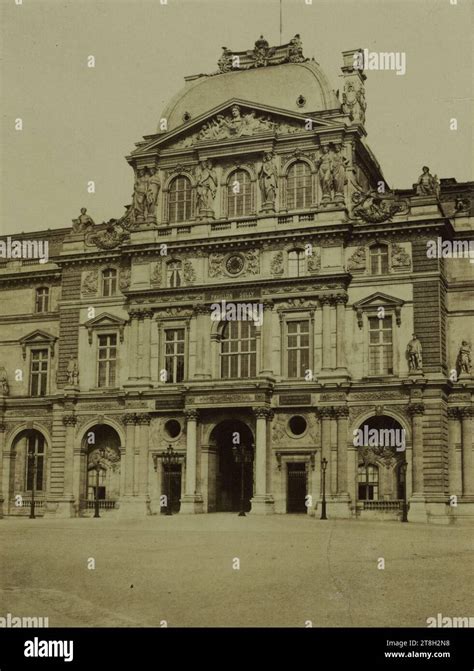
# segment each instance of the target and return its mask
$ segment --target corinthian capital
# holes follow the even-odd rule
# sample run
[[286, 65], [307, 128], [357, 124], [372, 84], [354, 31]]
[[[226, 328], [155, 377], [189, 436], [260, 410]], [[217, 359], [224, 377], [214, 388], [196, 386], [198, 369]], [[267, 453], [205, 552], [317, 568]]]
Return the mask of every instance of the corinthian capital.
[[66, 426], [75, 426], [77, 423], [77, 417], [71, 414], [72, 415], [64, 415], [62, 419], [63, 424]]
[[197, 422], [199, 418], [199, 414], [198, 410], [194, 409], [187, 409], [189, 410], [185, 410], [185, 416], [187, 421], [193, 421]]
[[270, 408], [262, 407], [258, 407], [253, 409], [254, 414], [257, 419], [264, 419], [269, 420], [273, 419], [274, 413], [272, 409]]
[[408, 411], [412, 416], [423, 415], [425, 411], [425, 406], [421, 403], [416, 403], [408, 406]]

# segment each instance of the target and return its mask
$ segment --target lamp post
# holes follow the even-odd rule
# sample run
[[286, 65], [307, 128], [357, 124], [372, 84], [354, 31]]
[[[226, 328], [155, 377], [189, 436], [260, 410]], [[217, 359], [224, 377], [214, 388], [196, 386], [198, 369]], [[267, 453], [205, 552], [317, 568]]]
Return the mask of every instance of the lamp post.
[[178, 453], [174, 450], [171, 444], [170, 444], [167, 449], [161, 453], [161, 458], [165, 467], [166, 465], [167, 479], [167, 489], [168, 493], [166, 511], [165, 515], [172, 515], [172, 501], [171, 478], [171, 467], [178, 464], [180, 457]]
[[403, 494], [402, 513], [401, 522], [408, 523], [408, 519], [407, 515], [408, 511], [407, 498], [407, 481], [406, 477], [407, 471], [407, 462], [405, 458], [400, 467], [403, 478]]
[[321, 461], [322, 481], [322, 500], [321, 513], [320, 520], [327, 520], [326, 507], [326, 470], [328, 463], [327, 459], [323, 458]]
[[94, 509], [94, 518], [100, 518], [99, 509], [99, 485], [100, 477], [101, 461], [105, 454], [105, 448], [100, 448], [96, 451], [94, 461], [94, 465], [96, 472], [96, 484], [95, 488]]
[[240, 484], [240, 510], [237, 516], [247, 516], [244, 509], [245, 499], [244, 483], [245, 481], [245, 463], [251, 463], [253, 459], [253, 450], [243, 445], [238, 444], [233, 446], [232, 449], [235, 462], [236, 463], [241, 465], [240, 474], [241, 481]]
[[28, 455], [28, 459], [32, 461], [32, 484], [31, 495], [30, 512], [29, 519], [35, 519], [35, 490], [37, 471], [37, 455], [34, 448]]

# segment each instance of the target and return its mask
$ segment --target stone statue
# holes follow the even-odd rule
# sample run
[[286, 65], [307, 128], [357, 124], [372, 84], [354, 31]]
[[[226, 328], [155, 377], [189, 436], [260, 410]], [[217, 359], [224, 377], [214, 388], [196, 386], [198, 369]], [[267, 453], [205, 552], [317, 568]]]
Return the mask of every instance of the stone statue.
[[262, 209], [274, 209], [277, 185], [277, 171], [272, 152], [268, 152], [264, 154], [262, 166], [259, 175], [259, 181], [262, 199]]
[[8, 376], [5, 368], [2, 364], [2, 366], [0, 366], [0, 394], [3, 395], [8, 395], [9, 393]]
[[232, 53], [225, 45], [222, 49], [222, 53], [218, 61], [219, 71], [223, 73], [228, 72], [232, 70]]
[[79, 373], [78, 362], [76, 358], [71, 355], [67, 367], [67, 375], [68, 385], [78, 386], [79, 381]]
[[322, 202], [330, 201], [332, 196], [333, 178], [333, 160], [328, 146], [323, 146], [321, 151], [322, 151], [321, 157], [316, 163], [319, 174], [319, 177], [322, 194]]
[[199, 165], [196, 172], [197, 188], [196, 186], [197, 202], [197, 211], [200, 216], [213, 216], [213, 204], [217, 189], [217, 176], [216, 171], [213, 169], [211, 160], [202, 160]]
[[357, 123], [365, 124], [365, 112], [367, 105], [366, 106], [364, 86], [360, 85], [357, 90], [353, 82], [347, 82], [342, 95], [342, 111], [349, 116], [351, 120]]
[[432, 195], [439, 196], [439, 181], [436, 175], [431, 175], [430, 170], [428, 166], [423, 166], [422, 171], [423, 171], [418, 180], [416, 188], [416, 195]]
[[87, 213], [87, 209], [83, 207], [80, 211], [80, 216], [76, 219], [72, 220], [73, 224], [72, 231], [73, 234], [79, 234], [84, 232], [92, 228], [95, 224], [91, 217]]
[[344, 187], [347, 182], [346, 175], [346, 168], [349, 162], [342, 154], [340, 146], [335, 146], [335, 153], [333, 159], [333, 180], [335, 195], [335, 199], [337, 200], [344, 197]]
[[150, 174], [147, 185], [146, 198], [146, 207], [147, 219], [154, 221], [156, 220], [155, 210], [158, 197], [161, 187], [161, 182], [157, 168], [150, 168]]
[[410, 371], [422, 371], [422, 347], [420, 342], [414, 333], [412, 337], [407, 346], [407, 357]]
[[145, 169], [139, 169], [137, 172], [136, 178], [134, 186], [133, 201], [132, 205], [134, 218], [137, 222], [143, 222], [146, 214], [146, 199], [148, 187], [148, 176]]
[[289, 41], [288, 52], [288, 58], [289, 62], [294, 63], [299, 63], [304, 61], [303, 52], [303, 48], [301, 39], [299, 34], [297, 34]]
[[456, 363], [456, 370], [458, 379], [462, 373], [469, 375], [471, 375], [472, 370], [471, 347], [469, 343], [465, 340], [463, 340], [457, 356]]

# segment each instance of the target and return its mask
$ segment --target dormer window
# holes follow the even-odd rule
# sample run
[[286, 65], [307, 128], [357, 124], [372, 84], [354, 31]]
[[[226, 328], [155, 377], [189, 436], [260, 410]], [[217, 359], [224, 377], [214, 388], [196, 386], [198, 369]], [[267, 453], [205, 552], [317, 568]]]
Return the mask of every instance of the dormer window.
[[251, 212], [252, 192], [250, 175], [244, 170], [236, 170], [229, 175], [227, 186], [227, 214], [229, 218], [249, 215]]
[[289, 277], [300, 277], [305, 275], [305, 255], [304, 250], [293, 250], [288, 253], [288, 273]]
[[171, 223], [176, 223], [186, 221], [191, 218], [192, 192], [190, 180], [186, 177], [181, 175], [172, 180], [169, 188], [168, 205], [168, 218]]
[[49, 287], [41, 287], [36, 289], [35, 300], [35, 312], [40, 313], [49, 312]]
[[176, 288], [182, 286], [182, 262], [178, 260], [173, 260], [167, 263], [167, 286], [172, 288]]
[[112, 268], [108, 268], [102, 272], [102, 296], [107, 297], [115, 296], [117, 293], [117, 270]]
[[384, 244], [378, 244], [370, 247], [370, 273], [373, 275], [378, 275], [387, 274], [389, 271], [389, 266], [388, 245]]

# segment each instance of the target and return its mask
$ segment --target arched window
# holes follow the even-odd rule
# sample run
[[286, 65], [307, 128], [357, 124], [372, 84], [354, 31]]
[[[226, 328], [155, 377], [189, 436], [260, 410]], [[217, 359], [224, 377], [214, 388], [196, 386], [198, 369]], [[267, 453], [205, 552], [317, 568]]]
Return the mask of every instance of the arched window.
[[384, 244], [379, 244], [370, 247], [370, 273], [374, 275], [388, 274], [388, 246]]
[[117, 270], [112, 268], [102, 270], [102, 296], [107, 297], [113, 296], [117, 294]]
[[182, 262], [178, 260], [172, 260], [167, 263], [167, 286], [173, 288], [182, 286], [182, 278], [181, 274], [182, 268]]
[[305, 254], [303, 250], [293, 250], [288, 253], [288, 271], [289, 277], [300, 277], [305, 275]]
[[36, 289], [35, 302], [35, 312], [38, 313], [49, 312], [49, 287], [40, 287]]
[[358, 470], [358, 500], [378, 500], [379, 478], [379, 474], [378, 467], [370, 464], [359, 465]]
[[191, 187], [191, 181], [186, 177], [181, 175], [172, 180], [169, 188], [168, 209], [168, 215], [169, 221], [173, 223], [186, 221], [190, 219], [191, 215], [192, 192]]
[[230, 174], [227, 184], [227, 214], [229, 218], [247, 215], [251, 213], [251, 182], [249, 174], [243, 170], [236, 170]]
[[256, 330], [253, 321], [231, 321], [226, 323], [222, 331], [221, 338], [221, 377], [227, 379], [256, 377]]
[[303, 161], [297, 161], [290, 166], [287, 175], [287, 209], [291, 210], [296, 209], [300, 209], [309, 207], [311, 203], [311, 174], [310, 169], [307, 163]]
[[27, 434], [26, 444], [25, 492], [34, 490], [38, 492], [44, 490], [44, 476], [45, 440], [43, 435], [37, 431], [32, 431]]

